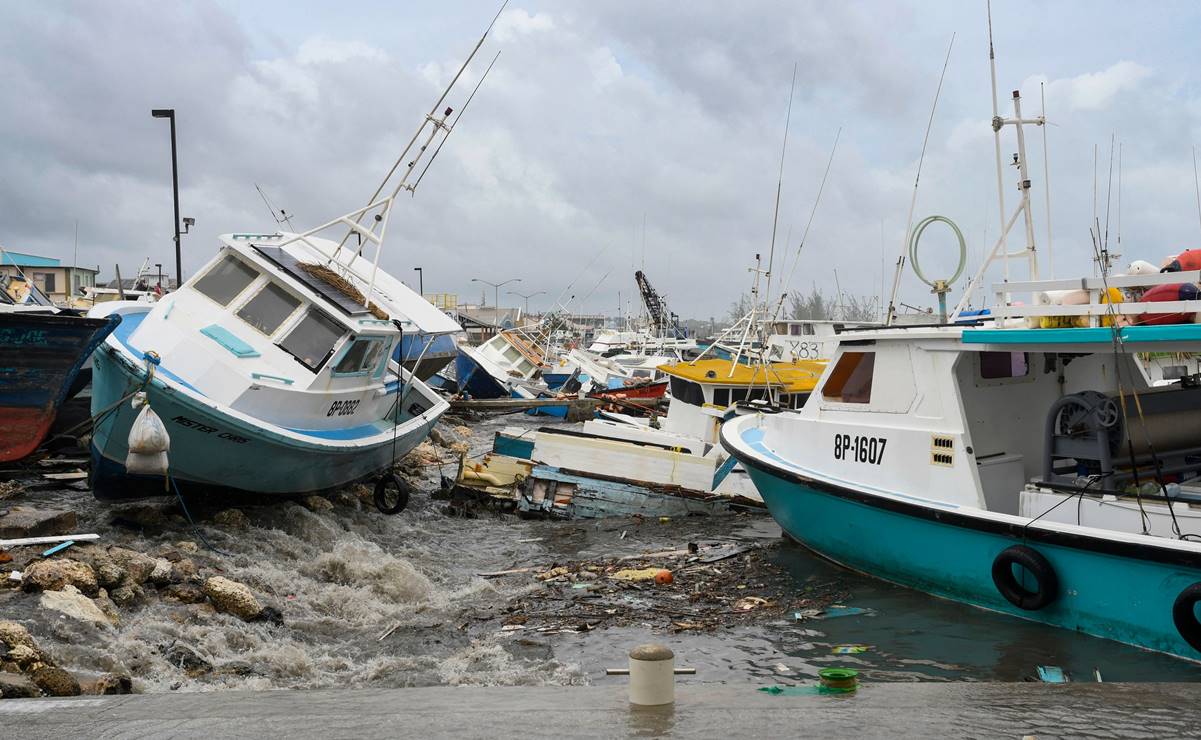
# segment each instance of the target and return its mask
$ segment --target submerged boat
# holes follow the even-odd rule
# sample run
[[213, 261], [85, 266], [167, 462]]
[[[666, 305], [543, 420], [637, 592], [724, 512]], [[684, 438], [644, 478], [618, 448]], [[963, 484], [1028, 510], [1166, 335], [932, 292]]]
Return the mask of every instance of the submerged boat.
[[37, 304], [15, 305], [4, 290], [0, 290], [0, 346], [5, 350], [0, 365], [0, 462], [18, 460], [34, 452], [44, 441], [63, 403], [79, 389], [81, 370], [96, 348], [120, 322], [120, 317], [88, 318]]
[[[402, 191], [414, 192], [426, 169], [416, 168], [425, 155], [437, 152], [453, 128], [452, 108], [442, 109], [452, 81], [366, 206], [303, 233], [237, 233], [221, 236], [218, 254], [187, 282], [155, 304], [113, 302], [96, 305], [92, 316], [122, 318], [120, 329], [109, 336], [95, 356], [93, 414], [99, 416], [92, 440], [92, 485], [97, 498], [108, 499], [162, 495], [175, 489], [225, 489], [247, 495], [291, 495], [329, 489], [378, 475], [376, 503], [389, 514], [403, 508], [404, 490], [396, 507], [381, 502], [381, 491], [400, 482], [386, 471], [423, 439], [449, 404], [394, 359], [404, 335], [433, 338], [462, 331], [456, 322], [378, 266], [393, 206]], [[147, 403], [169, 434], [169, 449], [161, 434], [144, 435], [135, 424]], [[146, 472], [148, 455], [161, 467]], [[337, 232], [338, 240], [320, 237], [324, 232]], [[482, 38], [464, 64], [464, 69], [483, 42]], [[147, 451], [146, 438], [160, 446]]]
[[[1201, 325], [1191, 323], [1201, 304], [1179, 296], [1196, 294], [1201, 271], [1038, 281], [1024, 140], [1018, 135], [1020, 204], [949, 321], [960, 321], [990, 262], [997, 258], [1026, 261], [1032, 280], [995, 284], [996, 300], [986, 316], [967, 325], [897, 326], [850, 330], [837, 335], [835, 355], [807, 404], [800, 411], [739, 416], [722, 426], [721, 443], [748, 471], [773, 516], [790, 537], [828, 559], [858, 571], [959, 602], [1195, 660], [1201, 660], [1201, 399], [1201, 376], [1189, 373], [1167, 381], [1149, 363], [1155, 354], [1201, 352]], [[1026, 248], [1010, 253], [1005, 234], [1024, 215]], [[1018, 92], [1014, 92], [1014, 118], [994, 118], [994, 129], [1044, 121], [1022, 118]], [[1156, 303], [1149, 296], [1166, 284], [1178, 287]]]

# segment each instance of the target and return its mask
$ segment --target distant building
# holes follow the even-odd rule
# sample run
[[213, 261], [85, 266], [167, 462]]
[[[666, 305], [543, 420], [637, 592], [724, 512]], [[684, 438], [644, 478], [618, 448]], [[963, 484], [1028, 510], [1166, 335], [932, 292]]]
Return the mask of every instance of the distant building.
[[71, 297], [81, 295], [82, 288], [95, 286], [98, 270], [88, 267], [62, 265], [60, 259], [14, 252], [6, 249], [0, 256], [0, 274], [12, 276], [24, 276], [32, 282], [54, 302], [66, 304]]

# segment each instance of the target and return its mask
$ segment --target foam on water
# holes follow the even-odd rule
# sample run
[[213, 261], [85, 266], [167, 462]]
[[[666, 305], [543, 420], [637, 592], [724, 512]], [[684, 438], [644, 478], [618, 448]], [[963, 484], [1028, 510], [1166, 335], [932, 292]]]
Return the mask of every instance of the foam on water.
[[[544, 588], [528, 576], [486, 580], [476, 573], [604, 556], [678, 548], [688, 541], [732, 533], [761, 542], [778, 543], [778, 532], [767, 518], [649, 522], [535, 522], [487, 517], [469, 520], [445, 517], [439, 504], [420, 492], [401, 515], [385, 516], [344, 496], [334, 510], [313, 512], [291, 501], [244, 508], [250, 526], [232, 530], [202, 518], [200, 532], [228, 555], [203, 550], [192, 556], [203, 575], [220, 574], [248, 585], [263, 602], [281, 610], [285, 624], [248, 623], [201, 605], [184, 605], [152, 595], [142, 606], [121, 609], [122, 623], [112, 630], [83, 624], [38, 608], [36, 595], [0, 594], [6, 618], [20, 619], [61, 665], [83, 671], [131, 673], [145, 691], [435, 685], [518, 685], [608, 683], [624, 680], [604, 677], [603, 668], [623, 665], [628, 648], [652, 640], [670, 645], [699, 675], [680, 680], [776, 682], [786, 677], [811, 680], [822, 666], [853, 665], [869, 680], [1022, 679], [1039, 663], [1060, 664], [1084, 676], [1096, 664], [1108, 680], [1195, 679], [1201, 675], [1191, 664], [1059, 630], [970, 609], [838, 570], [791, 545], [778, 546], [774, 557], [799, 588], [815, 579], [840, 581], [856, 605], [870, 607], [879, 615], [800, 623], [791, 620], [745, 625], [712, 633], [663, 634], [638, 625], [561, 635], [499, 629], [506, 603]], [[141, 535], [108, 524], [118, 509], [95, 501], [86, 493], [60, 491], [25, 495], [28, 503], [67, 504], [77, 510], [81, 527], [101, 534], [101, 543], [152, 552], [193, 536], [183, 518], [171, 518], [162, 533]], [[516, 421], [506, 418], [476, 428], [474, 452], [489, 445], [493, 429]], [[872, 644], [871, 653], [831, 656], [832, 645], [849, 642]], [[428, 469], [425, 491], [436, 488], [437, 467]]]

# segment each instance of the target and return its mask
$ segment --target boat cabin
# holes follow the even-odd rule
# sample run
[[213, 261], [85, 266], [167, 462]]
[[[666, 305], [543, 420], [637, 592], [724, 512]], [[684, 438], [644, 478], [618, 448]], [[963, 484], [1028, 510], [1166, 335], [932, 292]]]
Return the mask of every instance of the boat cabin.
[[[309, 242], [319, 242], [332, 254], [337, 244], [313, 237], [297, 241], [284, 234], [232, 234], [223, 236], [218, 254], [184, 285], [158, 302], [159, 310], [123, 310], [121, 340], [137, 353], [153, 351], [172, 360], [159, 369], [195, 392], [232, 409], [289, 428], [324, 429], [420, 415], [435, 401], [403, 380], [395, 363], [389, 364], [404, 328], [418, 329], [411, 312], [429, 306], [419, 319], [436, 330], [458, 331], [458, 326], [415, 296], [398, 307], [408, 288], [381, 272], [372, 293], [382, 306], [367, 304], [351, 273], [326, 266], [331, 262]], [[395, 393], [404, 386], [407, 393], [397, 414]]]
[[802, 408], [824, 367], [824, 363], [808, 362], [777, 363], [750, 365], [714, 358], [659, 366], [659, 370], [669, 377], [669, 389], [671, 400], [663, 429], [703, 440], [708, 444], [716, 444], [721, 422], [738, 403], [764, 400], [779, 408], [796, 409]]
[[1139, 324], [1148, 304], [1123, 304], [1093, 313], [1095, 327], [1047, 328], [1041, 317], [1070, 307], [1041, 306], [996, 311], [1002, 317], [972, 326], [900, 327], [851, 330], [839, 335], [835, 354], [809, 400], [785, 433], [772, 435], [776, 452], [819, 480], [851, 482], [854, 488], [909, 497], [924, 491], [922, 503], [948, 508], [977, 508], [993, 513], [1172, 537], [1184, 532], [1201, 535], [1201, 377], [1189, 362], [1201, 348], [1201, 324]]

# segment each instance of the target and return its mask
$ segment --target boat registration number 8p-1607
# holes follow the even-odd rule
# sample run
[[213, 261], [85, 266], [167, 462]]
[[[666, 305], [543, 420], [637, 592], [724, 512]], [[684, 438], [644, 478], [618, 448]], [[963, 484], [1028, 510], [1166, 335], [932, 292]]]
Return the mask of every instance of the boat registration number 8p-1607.
[[883, 438], [863, 436], [852, 436], [844, 434], [836, 434], [834, 438], [834, 457], [838, 460], [852, 459], [856, 463], [881, 464], [887, 440]]

